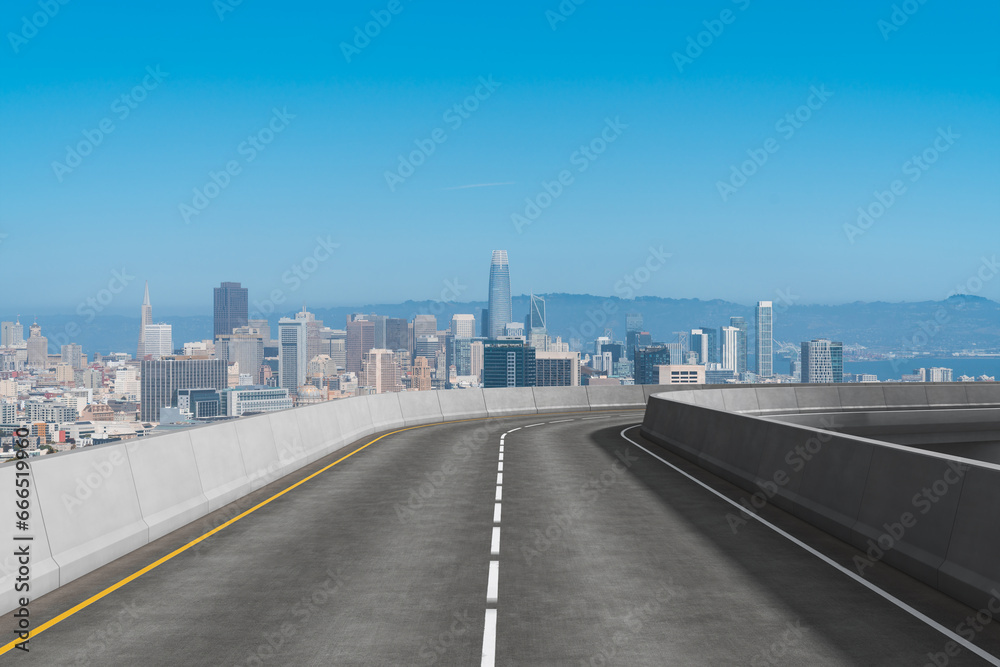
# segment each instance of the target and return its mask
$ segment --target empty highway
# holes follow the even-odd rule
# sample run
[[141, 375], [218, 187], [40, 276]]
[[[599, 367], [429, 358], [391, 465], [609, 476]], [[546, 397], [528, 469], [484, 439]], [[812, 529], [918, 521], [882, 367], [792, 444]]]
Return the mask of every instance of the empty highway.
[[[737, 502], [747, 494], [640, 438], [641, 411], [559, 414], [458, 422], [415, 428], [364, 439], [31, 603], [32, 624], [62, 618], [29, 641], [30, 653], [10, 649], [0, 660], [25, 665], [868, 665], [999, 665], [1000, 635], [997, 623], [966, 623], [976, 612], [881, 564], [868, 571], [870, 587], [845, 574], [858, 551], [769, 506], [760, 512], [770, 526], [741, 513], [724, 498]], [[170, 554], [174, 555], [113, 591], [108, 589]], [[252, 512], [245, 512], [302, 480], [307, 480]], [[187, 544], [237, 517], [241, 517], [191, 547]], [[979, 646], [979, 656], [942, 629]], [[10, 615], [3, 617], [5, 637], [14, 637]]]

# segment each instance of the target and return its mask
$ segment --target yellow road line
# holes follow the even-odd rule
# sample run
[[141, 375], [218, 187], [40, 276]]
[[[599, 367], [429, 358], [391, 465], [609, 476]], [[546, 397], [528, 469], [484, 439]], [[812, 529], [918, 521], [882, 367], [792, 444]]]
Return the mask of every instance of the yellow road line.
[[[275, 494], [251, 508], [137, 571], [30, 631], [27, 639], [31, 639], [152, 570], [250, 514], [265, 506], [280, 497], [385, 437], [410, 430], [449, 424], [505, 418], [505, 416], [466, 419], [407, 427], [386, 433]], [[0, 648], [0, 655], [4, 655], [25, 640], [18, 638]], [[548, 414], [579, 414], [593, 411], [578, 411], [576, 412], [554, 413]], [[612, 412], [630, 411], [628, 407], [620, 410], [608, 410]], [[512, 417], [529, 415], [509, 415]], [[630, 408], [635, 410], [640, 408]]]

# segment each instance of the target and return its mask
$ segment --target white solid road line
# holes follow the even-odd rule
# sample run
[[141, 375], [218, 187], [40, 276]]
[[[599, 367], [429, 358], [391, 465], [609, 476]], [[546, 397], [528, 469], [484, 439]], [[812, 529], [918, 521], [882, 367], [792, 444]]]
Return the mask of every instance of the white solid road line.
[[502, 497], [502, 486], [497, 485], [496, 490], [495, 500], [497, 501], [501, 501]]
[[492, 531], [491, 548], [491, 555], [495, 556], [499, 556], [500, 546], [500, 527], [495, 526]]
[[496, 604], [498, 596], [498, 584], [499, 562], [494, 560], [490, 562], [489, 569], [487, 595], [487, 604]]
[[499, 501], [495, 503], [493, 522], [498, 524], [501, 523], [501, 509], [502, 505]]
[[485, 618], [482, 653], [481, 660], [481, 667], [494, 667], [495, 663], [496, 630], [497, 620], [497, 609], [486, 609], [485, 614]]
[[748, 515], [800, 547], [896, 606], [982, 658], [991, 664], [1000, 667], [1000, 659], [984, 650], [952, 631], [855, 573], [756, 514], [749, 512], [741, 505], [662, 458], [634, 440], [625, 435], [626, 431], [636, 428], [641, 425], [635, 425], [624, 429], [619, 434], [624, 438], [650, 455], [736, 508], [742, 513]]

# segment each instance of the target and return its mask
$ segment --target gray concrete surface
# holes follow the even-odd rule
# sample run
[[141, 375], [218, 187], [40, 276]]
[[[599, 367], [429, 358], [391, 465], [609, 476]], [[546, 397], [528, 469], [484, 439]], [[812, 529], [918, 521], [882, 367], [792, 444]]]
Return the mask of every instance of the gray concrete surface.
[[[32, 639], [30, 652], [0, 658], [29, 665], [241, 665], [478, 665], [483, 637], [486, 584], [490, 559], [499, 561], [496, 657], [497, 665], [728, 665], [732, 664], [921, 665], [946, 649], [948, 639], [754, 520], [742, 523], [735, 508], [618, 436], [641, 415], [593, 415], [541, 415], [423, 428], [387, 437]], [[32, 617], [41, 623], [346, 453], [348, 447], [32, 602]], [[971, 610], [881, 563], [872, 567], [872, 580], [947, 627], [956, 628]], [[763, 515], [838, 562], [849, 563], [859, 552], [768, 504]], [[500, 554], [490, 556], [500, 433], [531, 424], [505, 436]], [[643, 440], [660, 455], [737, 502], [745, 492]], [[997, 623], [976, 634], [976, 642], [996, 653], [1000, 647]], [[963, 649], [948, 665], [984, 664]], [[8, 638], [12, 619], [6, 615], [0, 625]]]

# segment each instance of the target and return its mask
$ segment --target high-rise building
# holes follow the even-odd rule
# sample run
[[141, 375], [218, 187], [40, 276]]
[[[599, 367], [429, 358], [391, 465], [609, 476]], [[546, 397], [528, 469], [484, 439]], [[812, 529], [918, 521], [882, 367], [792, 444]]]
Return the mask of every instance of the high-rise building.
[[346, 330], [346, 367], [348, 372], [360, 373], [364, 356], [370, 350], [374, 348], [374, 325], [368, 321], [356, 319], [347, 323]]
[[412, 335], [412, 340], [409, 347], [413, 350], [414, 359], [417, 355], [416, 345], [422, 336], [437, 336], [437, 321], [436, 316], [427, 314], [418, 314], [413, 318]]
[[431, 369], [426, 358], [418, 356], [414, 362], [412, 368], [410, 389], [420, 391], [427, 391], [432, 389]]
[[451, 320], [450, 331], [455, 338], [474, 338], [476, 334], [475, 327], [475, 317], [471, 314], [454, 314]]
[[697, 359], [699, 364], [705, 364], [709, 363], [711, 348], [711, 340], [706, 329], [693, 329], [690, 333], [690, 351], [697, 353]]
[[385, 348], [391, 350], [408, 349], [408, 323], [406, 319], [400, 318], [387, 318], [385, 325]]
[[359, 377], [359, 386], [370, 387], [377, 394], [402, 391], [403, 387], [400, 380], [401, 374], [399, 366], [396, 362], [392, 351], [382, 348], [373, 348], [364, 355], [362, 372]]
[[62, 363], [69, 365], [73, 370], [81, 369], [86, 365], [84, 356], [82, 351], [82, 347], [78, 344], [67, 344], [61, 346], [60, 351]]
[[489, 281], [488, 310], [488, 337], [492, 340], [504, 335], [505, 326], [512, 321], [512, 309], [510, 277], [507, 251], [494, 249], [491, 262]]
[[536, 378], [536, 386], [542, 387], [549, 386], [580, 386], [580, 352], [535, 351]]
[[737, 358], [735, 370], [739, 373], [744, 373], [747, 369], [747, 326], [745, 318], [741, 317], [730, 317], [730, 326], [738, 329], [737, 340]]
[[160, 323], [146, 325], [144, 332], [144, 355], [156, 360], [173, 354], [172, 341], [172, 326], [168, 324]]
[[928, 382], [953, 382], [953, 369], [941, 367], [933, 367], [928, 369], [927, 378]]
[[428, 362], [433, 364], [437, 353], [440, 348], [440, 339], [435, 335], [431, 336], [425, 335], [420, 335], [416, 341], [414, 351], [414, 361], [418, 358], [422, 357], [428, 360]]
[[538, 332], [543, 333], [547, 333], [546, 322], [546, 306], [544, 298], [531, 294], [529, 302], [529, 312], [526, 324], [525, 330], [528, 335]]
[[260, 330], [249, 326], [236, 327], [232, 333], [219, 336], [216, 342], [217, 355], [230, 363], [235, 362], [239, 364], [240, 372], [248, 374], [252, 377], [252, 384], [257, 384], [260, 380], [260, 371], [264, 357], [264, 335]]
[[248, 326], [258, 331], [262, 337], [265, 347], [271, 346], [272, 342], [271, 331], [269, 322], [265, 319], [255, 319], [253, 320], [248, 320]]
[[768, 378], [773, 376], [773, 307], [771, 301], [759, 301], [756, 306], [755, 317], [756, 350], [755, 371], [758, 377]]
[[15, 322], [4, 322], [0, 323], [0, 347], [18, 347], [24, 344], [23, 326], [19, 321], [18, 317]]
[[47, 337], [41, 335], [41, 327], [36, 322], [29, 325], [29, 337], [26, 342], [27, 350], [27, 366], [34, 368], [44, 368], [48, 366], [48, 341]]
[[525, 387], [536, 386], [536, 371], [535, 350], [523, 341], [519, 340], [489, 340], [484, 343], [483, 384], [484, 388], [509, 387]]
[[740, 350], [740, 332], [739, 328], [732, 326], [721, 327], [720, 334], [722, 345], [722, 353], [721, 362], [723, 370], [738, 371], [739, 356]]
[[222, 282], [220, 287], [214, 288], [214, 337], [218, 339], [219, 335], [231, 334], [236, 327], [248, 326], [248, 290], [238, 282]]
[[841, 342], [835, 342], [825, 339], [815, 339], [808, 342], [801, 342], [801, 382], [806, 383], [843, 383], [843, 346]]
[[666, 344], [637, 347], [635, 353], [634, 384], [659, 384], [659, 373], [658, 366], [671, 364], [671, 353]]
[[220, 359], [161, 359], [141, 361], [140, 417], [141, 421], [159, 421], [161, 407], [177, 407], [177, 390], [182, 389], [226, 389], [228, 381], [227, 363]]
[[484, 363], [484, 355], [485, 345], [483, 340], [476, 340], [471, 343], [470, 348], [470, 376], [478, 378], [481, 383], [482, 378]]
[[149, 296], [148, 281], [145, 282], [144, 299], [141, 308], [141, 319], [139, 336], [136, 359], [141, 360], [146, 356], [145, 338], [145, 330], [147, 326], [152, 324], [152, 309]]
[[290, 395], [297, 395], [298, 387], [305, 384], [308, 365], [308, 349], [306, 319], [281, 318], [278, 325], [279, 335], [279, 357], [278, 386], [287, 389]]

